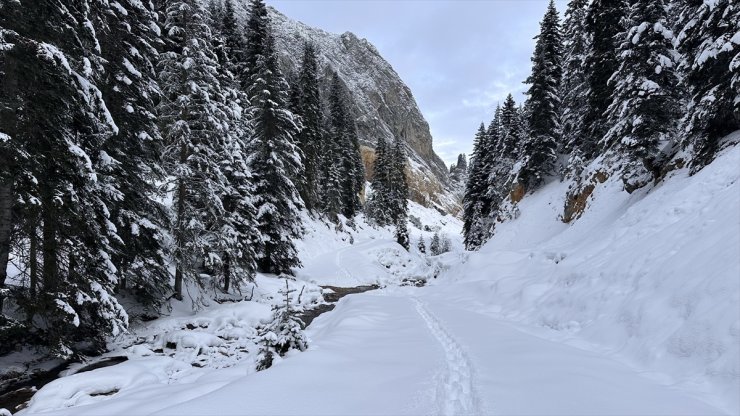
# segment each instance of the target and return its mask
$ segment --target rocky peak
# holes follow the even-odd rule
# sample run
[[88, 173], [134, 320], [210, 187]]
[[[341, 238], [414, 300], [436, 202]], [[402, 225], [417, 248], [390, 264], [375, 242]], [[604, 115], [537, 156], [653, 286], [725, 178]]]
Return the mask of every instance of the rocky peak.
[[291, 19], [270, 7], [270, 16], [282, 67], [286, 74], [295, 73], [300, 64], [303, 46], [308, 40], [317, 47], [321, 75], [327, 75], [332, 71], [336, 72], [349, 91], [353, 111], [357, 124], [360, 143], [368, 151], [374, 148], [378, 138], [382, 137], [387, 141], [403, 140], [406, 144], [409, 157], [409, 173], [413, 199], [428, 206], [434, 205], [448, 212], [455, 213], [459, 210], [459, 199], [450, 192], [448, 171], [440, 157], [433, 151], [432, 138], [428, 124], [421, 113], [410, 90], [391, 66], [371, 43], [350, 32], [332, 34]]

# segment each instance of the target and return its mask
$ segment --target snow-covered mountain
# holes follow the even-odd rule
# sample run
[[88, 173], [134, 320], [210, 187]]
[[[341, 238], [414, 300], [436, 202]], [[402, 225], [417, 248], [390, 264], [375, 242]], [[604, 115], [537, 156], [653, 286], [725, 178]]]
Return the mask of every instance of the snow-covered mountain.
[[428, 124], [421, 113], [411, 91], [373, 45], [365, 39], [360, 39], [354, 33], [332, 34], [291, 19], [271, 7], [270, 17], [284, 72], [290, 76], [299, 66], [304, 44], [309, 41], [316, 46], [319, 57], [320, 74], [325, 75], [331, 71], [336, 72], [347, 87], [351, 96], [352, 108], [357, 124], [360, 142], [363, 147], [363, 159], [368, 167], [372, 165], [374, 144], [381, 137], [388, 141], [399, 138], [406, 142], [409, 159], [409, 176], [413, 200], [427, 206], [435, 205], [448, 212], [457, 213], [459, 209], [459, 198], [454, 195], [449, 186], [449, 173], [443, 161], [434, 151], [432, 145], [433, 141]]

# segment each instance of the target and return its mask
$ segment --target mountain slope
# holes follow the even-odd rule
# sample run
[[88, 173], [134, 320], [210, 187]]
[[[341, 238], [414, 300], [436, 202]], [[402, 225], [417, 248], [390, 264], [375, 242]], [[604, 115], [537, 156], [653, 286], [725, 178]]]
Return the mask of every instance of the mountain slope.
[[[563, 223], [561, 216], [569, 182], [552, 183], [519, 202], [517, 218], [498, 224], [492, 239], [477, 252], [470, 254], [467, 262], [453, 267], [447, 274], [451, 279], [467, 282], [478, 295], [477, 300], [458, 299], [476, 310], [485, 310], [510, 320], [546, 328], [552, 338], [604, 352], [637, 367], [662, 375], [663, 383], [696, 391], [733, 414], [740, 409], [740, 209], [740, 145], [727, 149], [711, 164], [691, 177], [686, 169], [674, 171], [662, 182], [627, 194], [619, 177], [612, 177], [597, 185], [589, 197], [581, 216], [569, 224]], [[740, 131], [726, 139], [740, 138]]]
[[349, 31], [339, 35], [326, 32], [291, 19], [271, 8], [270, 17], [283, 69], [288, 74], [295, 73], [300, 64], [303, 45], [310, 41], [316, 46], [319, 57], [320, 74], [327, 80], [330, 71], [335, 71], [349, 90], [353, 113], [357, 123], [360, 143], [364, 148], [364, 158], [370, 174], [373, 159], [372, 150], [380, 136], [387, 140], [401, 139], [406, 143], [410, 163], [408, 172], [412, 193], [412, 199], [427, 206], [435, 205], [449, 212], [456, 213], [459, 209], [459, 200], [449, 188], [448, 171], [443, 161], [433, 150], [432, 139], [428, 124], [421, 113], [411, 92], [391, 66], [366, 39], [361, 39]]

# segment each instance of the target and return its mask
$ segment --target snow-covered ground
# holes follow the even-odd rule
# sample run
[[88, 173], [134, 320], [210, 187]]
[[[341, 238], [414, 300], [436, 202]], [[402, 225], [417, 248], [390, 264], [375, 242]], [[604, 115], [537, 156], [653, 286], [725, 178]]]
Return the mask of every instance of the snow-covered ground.
[[[129, 362], [62, 378], [42, 388], [24, 414], [95, 415], [116, 414], [213, 415], [246, 414], [738, 414], [740, 410], [740, 147], [735, 147], [692, 178], [682, 169], [654, 188], [627, 194], [615, 180], [601, 185], [584, 216], [570, 226], [559, 221], [566, 184], [554, 183], [521, 202], [519, 218], [498, 226], [496, 236], [478, 253], [463, 253], [459, 242], [459, 221], [415, 205], [410, 210], [430, 231], [438, 228], [452, 238], [452, 252], [431, 258], [420, 255], [414, 247], [409, 254], [393, 243], [390, 230], [374, 230], [359, 220], [356, 232], [337, 231], [320, 223], [312, 223], [300, 248], [304, 267], [291, 285], [305, 289], [303, 303], [319, 299], [320, 284], [351, 286], [376, 282], [385, 288], [343, 298], [334, 311], [318, 317], [306, 331], [311, 343], [307, 352], [289, 354], [268, 370], [255, 373], [249, 340], [255, 324], [268, 316], [271, 299], [281, 281], [260, 275], [255, 301], [215, 305], [193, 315], [180, 310], [139, 330], [149, 350], [173, 337], [179, 348], [172, 357], [147, 355], [147, 351], [127, 351]], [[428, 243], [433, 232], [410, 227], [413, 247], [422, 233]], [[427, 278], [427, 287], [398, 286], [404, 279]], [[188, 324], [204, 334], [188, 341]], [[192, 366], [205, 355], [202, 368]]]

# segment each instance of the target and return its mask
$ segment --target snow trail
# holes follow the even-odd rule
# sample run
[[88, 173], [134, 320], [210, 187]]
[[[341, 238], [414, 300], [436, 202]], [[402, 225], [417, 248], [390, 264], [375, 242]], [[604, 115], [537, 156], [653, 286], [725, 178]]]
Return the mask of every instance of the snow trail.
[[439, 386], [437, 400], [441, 413], [445, 415], [470, 415], [479, 414], [478, 401], [473, 382], [472, 368], [463, 350], [455, 340], [444, 328], [440, 322], [423, 304], [419, 299], [413, 298], [417, 311], [432, 334], [443, 348], [447, 365], [446, 371], [442, 380], [443, 384]]

